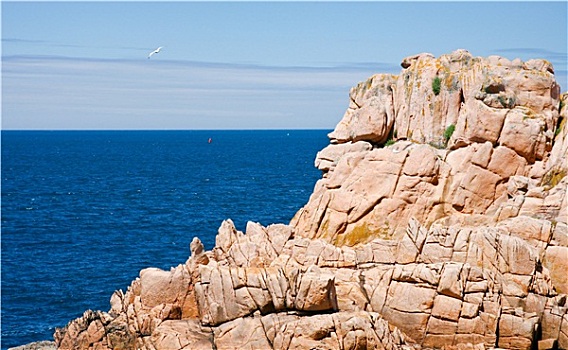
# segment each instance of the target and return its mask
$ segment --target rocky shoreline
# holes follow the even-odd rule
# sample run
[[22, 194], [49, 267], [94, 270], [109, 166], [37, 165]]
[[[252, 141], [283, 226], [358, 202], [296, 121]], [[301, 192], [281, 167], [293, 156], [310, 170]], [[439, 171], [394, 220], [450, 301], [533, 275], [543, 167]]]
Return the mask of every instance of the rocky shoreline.
[[56, 344], [54, 341], [38, 341], [40, 342], [36, 342], [25, 345], [10, 348], [7, 350], [55, 350], [57, 349]]
[[279, 224], [266, 227], [250, 222], [244, 232], [237, 231], [230, 219], [221, 224], [214, 249], [206, 252], [197, 237], [190, 243], [191, 258], [168, 271], [148, 267], [126, 290], [113, 293], [109, 312], [89, 310], [53, 335], [58, 349], [417, 349], [549, 349], [568, 348], [568, 275], [568, 207], [567, 203], [568, 95], [560, 93], [552, 65], [545, 60], [511, 61], [501, 57], [474, 57], [463, 49], [437, 58], [427, 53], [404, 58], [400, 75], [378, 74], [350, 89], [350, 106], [330, 137], [330, 145], [317, 154], [315, 164], [323, 173], [306, 205], [300, 209], [289, 225]]

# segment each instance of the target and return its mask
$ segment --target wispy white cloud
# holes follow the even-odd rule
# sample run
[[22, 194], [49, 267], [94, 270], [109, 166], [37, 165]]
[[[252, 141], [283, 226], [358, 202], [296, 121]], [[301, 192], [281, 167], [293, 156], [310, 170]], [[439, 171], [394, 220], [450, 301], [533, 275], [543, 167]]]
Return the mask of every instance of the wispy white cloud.
[[3, 38], [1, 39], [3, 43], [23, 44], [43, 44], [47, 42], [43, 40], [41, 40], [23, 39], [19, 38]]
[[[243, 129], [268, 128], [313, 128], [332, 129], [341, 118], [348, 105], [348, 92], [351, 87], [377, 73], [399, 74], [401, 68], [398, 64], [384, 63], [368, 63], [346, 64], [312, 67], [284, 67], [207, 62], [173, 61], [141, 58], [136, 60], [75, 58], [29, 55], [3, 57], [2, 128], [7, 129]], [[539, 51], [532, 49], [503, 49], [503, 54], [518, 54], [522, 52], [533, 58], [540, 57], [548, 59], [561, 53]], [[565, 92], [566, 82], [566, 63], [555, 66], [557, 79]], [[548, 53], [546, 57], [537, 53]]]
[[80, 44], [76, 43], [71, 43], [48, 40], [39, 40], [23, 38], [2, 38], [2, 43], [8, 46], [2, 48], [6, 52], [19, 52], [22, 47], [38, 49], [49, 47], [50, 49], [57, 48], [91, 49], [100, 50], [123, 50], [145, 52], [153, 48], [149, 47], [119, 46], [108, 46]]
[[3, 58], [3, 129], [75, 129], [88, 128], [111, 129], [139, 128], [162, 129], [257, 128], [333, 128], [347, 107], [349, 87], [377, 72], [372, 66], [310, 67], [270, 67], [240, 64], [153, 60], [116, 60], [82, 59], [59, 57], [13, 56]]

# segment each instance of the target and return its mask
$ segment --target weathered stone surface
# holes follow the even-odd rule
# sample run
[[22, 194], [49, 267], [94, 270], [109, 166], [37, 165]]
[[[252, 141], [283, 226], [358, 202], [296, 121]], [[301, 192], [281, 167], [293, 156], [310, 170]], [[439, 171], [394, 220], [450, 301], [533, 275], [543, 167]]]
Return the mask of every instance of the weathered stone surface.
[[546, 249], [543, 261], [543, 265], [550, 271], [550, 277], [556, 289], [559, 293], [568, 294], [568, 246], [548, 246]]
[[209, 332], [203, 330], [199, 321], [195, 319], [188, 320], [165, 321], [157, 327], [151, 336], [150, 344], [157, 349], [214, 349], [212, 342], [213, 338]]
[[346, 153], [355, 152], [353, 153], [368, 151], [372, 149], [372, 145], [368, 142], [360, 141], [361, 142], [349, 143], [335, 144], [331, 144], [316, 154], [315, 167], [319, 169], [325, 173], [329, 171], [334, 168], [337, 164], [338, 160], [342, 158]]
[[52, 341], [38, 341], [40, 342], [36, 342], [24, 345], [11, 348], [7, 349], [10, 350], [56, 350], [56, 346], [54, 342]]
[[361, 141], [368, 141], [378, 143], [384, 143], [388, 137], [394, 122], [393, 90], [392, 85], [396, 80], [396, 76], [383, 74], [379, 74], [372, 77], [351, 90], [350, 95], [350, 105], [343, 118], [332, 133], [329, 136], [333, 143], [342, 143], [350, 141], [354, 142]]
[[353, 313], [340, 312], [330, 315], [321, 315], [299, 318], [295, 321], [285, 324], [275, 338], [273, 343], [275, 349], [375, 349], [400, 349], [405, 343], [405, 337], [398, 329], [391, 330], [387, 322], [380, 318], [379, 314], [363, 312]]
[[322, 273], [316, 266], [312, 266], [306, 273], [296, 278], [296, 287], [292, 289], [292, 293], [295, 294], [294, 307], [295, 309], [303, 311], [322, 311], [337, 310], [337, 304], [335, 286], [335, 278], [333, 274], [326, 273]]
[[259, 349], [266, 349], [271, 348], [270, 342], [266, 334], [260, 317], [246, 317], [225, 323], [214, 330], [214, 339], [215, 349], [248, 349], [252, 350]]

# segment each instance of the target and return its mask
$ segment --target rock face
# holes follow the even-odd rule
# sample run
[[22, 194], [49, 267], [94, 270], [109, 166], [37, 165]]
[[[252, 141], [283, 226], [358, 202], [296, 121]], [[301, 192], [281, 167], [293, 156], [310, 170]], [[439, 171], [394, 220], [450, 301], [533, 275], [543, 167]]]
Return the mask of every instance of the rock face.
[[288, 225], [279, 224], [266, 227], [249, 222], [245, 233], [237, 231], [230, 219], [220, 225], [214, 250], [206, 252], [197, 237], [190, 243], [191, 258], [168, 272], [153, 268], [143, 270], [126, 292], [114, 292], [109, 312], [89, 311], [54, 334], [58, 349], [401, 349], [568, 348], [568, 274], [568, 207], [567, 203], [568, 95], [560, 95], [551, 64], [544, 60], [510, 61], [499, 57], [477, 58], [462, 50], [436, 58], [426, 53], [403, 59], [401, 75], [376, 75], [350, 90], [351, 103], [344, 117], [329, 136], [332, 143], [317, 155], [316, 166], [324, 172], [308, 202]]
[[[552, 65], [545, 60], [511, 61], [499, 57], [477, 58], [462, 49], [436, 59], [431, 54], [422, 54], [404, 59], [402, 64], [404, 68], [399, 76], [377, 74], [350, 91], [351, 103], [343, 118], [330, 135], [331, 145], [318, 154], [316, 164], [324, 173], [307, 205], [299, 212], [292, 222], [298, 234], [310, 238], [321, 237], [340, 245], [361, 243], [362, 239], [385, 236], [400, 236], [412, 216], [428, 226], [438, 220], [449, 216], [478, 214], [497, 221], [517, 215], [524, 210], [510, 201], [511, 178], [537, 188], [547, 172], [557, 173], [566, 167], [566, 147], [562, 135], [554, 142], [555, 132], [559, 125], [560, 89], [554, 78]], [[566, 204], [557, 206], [546, 218], [566, 222]], [[548, 162], [553, 144], [557, 145], [552, 162]], [[522, 205], [525, 200], [519, 198], [515, 203]]]
[[[326, 348], [376, 348], [397, 349], [405, 343], [405, 335], [375, 312], [366, 311], [364, 307], [344, 307], [346, 288], [357, 290], [358, 296], [363, 297], [360, 281], [350, 276], [357, 263], [355, 250], [345, 251], [321, 240], [293, 239], [291, 226], [273, 225], [267, 228], [249, 222], [246, 235], [236, 230], [232, 222], [228, 220], [224, 222], [219, 230], [216, 247], [210, 252], [205, 252], [198, 238], [192, 241], [192, 254], [186, 263], [168, 271], [149, 269], [141, 271], [140, 278], [134, 281], [126, 293], [116, 292], [111, 299], [111, 309], [108, 313], [88, 311], [81, 317], [55, 333], [55, 339], [60, 349], [231, 349], [239, 348], [258, 349], [274, 348], [281, 349], [305, 348], [324, 343]], [[341, 275], [337, 275], [339, 268], [334, 266], [349, 266]], [[367, 303], [363, 298], [357, 302], [362, 306]]]

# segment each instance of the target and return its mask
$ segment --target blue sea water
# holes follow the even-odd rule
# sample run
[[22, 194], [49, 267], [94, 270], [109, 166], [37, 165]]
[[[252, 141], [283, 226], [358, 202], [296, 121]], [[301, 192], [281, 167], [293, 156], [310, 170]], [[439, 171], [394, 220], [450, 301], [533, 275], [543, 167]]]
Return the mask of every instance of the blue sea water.
[[194, 236], [200, 237], [207, 249], [213, 248], [216, 231], [224, 219], [231, 218], [239, 230], [244, 230], [248, 220], [266, 225], [289, 222], [297, 210], [307, 202], [320, 173], [313, 165], [316, 153], [328, 144], [327, 130], [274, 130], [270, 131], [1, 131], [1, 325], [2, 349], [35, 341], [52, 339], [54, 329], [81, 315], [87, 309], [108, 311], [110, 295], [117, 289], [125, 290], [143, 267], [169, 268], [185, 262], [189, 255], [189, 244]]

